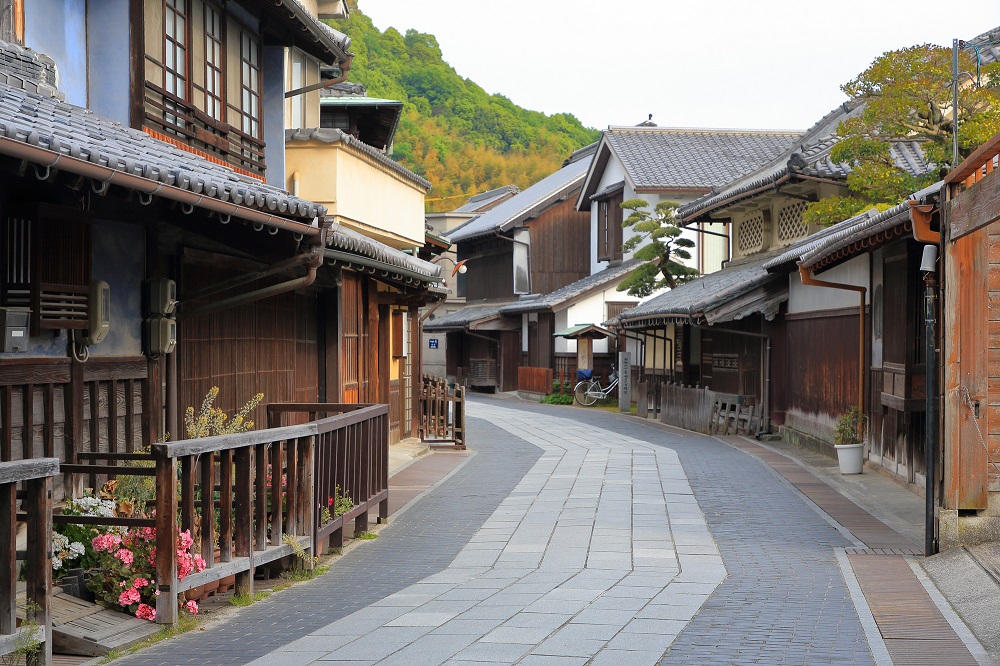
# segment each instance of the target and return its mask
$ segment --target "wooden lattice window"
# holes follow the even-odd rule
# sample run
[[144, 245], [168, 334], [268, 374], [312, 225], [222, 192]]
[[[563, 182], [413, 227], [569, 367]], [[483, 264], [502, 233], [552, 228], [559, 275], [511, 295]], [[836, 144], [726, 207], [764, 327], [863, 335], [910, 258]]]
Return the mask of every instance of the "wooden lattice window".
[[606, 302], [607, 310], [607, 321], [613, 320], [626, 310], [635, 307], [637, 304], [633, 302]]
[[240, 48], [241, 60], [241, 98], [242, 131], [255, 138], [261, 138], [261, 99], [260, 86], [261, 78], [260, 49], [258, 40], [246, 32], [241, 32], [241, 44]]
[[759, 210], [746, 217], [739, 225], [737, 233], [737, 244], [740, 252], [745, 253], [760, 251], [763, 247], [765, 228], [765, 212]]
[[778, 215], [778, 237], [779, 241], [789, 241], [800, 238], [806, 235], [807, 226], [803, 221], [803, 214], [807, 204], [803, 201], [797, 201], [782, 208]]
[[3, 269], [0, 275], [0, 303], [8, 307], [26, 307], [31, 309], [31, 327], [33, 336], [43, 329], [85, 329], [88, 325], [91, 268], [91, 225], [85, 213], [43, 205], [35, 209], [13, 210], [2, 220], [0, 256], [3, 260]]
[[[188, 15], [187, 0], [164, 0], [163, 13], [164, 34], [163, 90], [181, 100], [188, 100], [189, 62]], [[175, 115], [167, 113], [164, 118], [168, 122], [182, 127], [186, 124], [183, 119]], [[175, 110], [184, 114], [187, 110], [170, 100], [165, 100], [166, 110]]]
[[224, 120], [224, 111], [225, 107], [223, 94], [225, 64], [223, 59], [224, 49], [223, 21], [221, 13], [211, 5], [205, 4], [204, 9], [205, 33], [205, 112], [213, 118], [220, 121]]

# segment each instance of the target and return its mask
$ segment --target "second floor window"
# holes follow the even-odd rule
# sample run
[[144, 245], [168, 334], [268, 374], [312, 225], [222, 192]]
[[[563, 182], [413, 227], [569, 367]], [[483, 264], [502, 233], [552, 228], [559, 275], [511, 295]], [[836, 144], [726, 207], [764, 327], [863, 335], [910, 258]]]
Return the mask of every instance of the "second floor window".
[[217, 120], [224, 120], [223, 110], [224, 106], [223, 97], [223, 37], [222, 28], [223, 24], [220, 12], [211, 6], [205, 5], [204, 9], [205, 13], [205, 109], [206, 113]]
[[260, 82], [261, 75], [259, 45], [256, 39], [247, 33], [241, 33], [241, 79], [243, 131], [255, 138], [259, 138], [261, 129], [260, 124], [261, 113]]
[[186, 0], [165, 0], [164, 5], [164, 89], [169, 93], [183, 99], [187, 98], [188, 63], [187, 16]]
[[614, 261], [623, 259], [622, 245], [623, 241], [623, 212], [621, 205], [624, 193], [620, 192], [595, 202], [598, 208], [597, 239], [597, 260], [602, 261]]

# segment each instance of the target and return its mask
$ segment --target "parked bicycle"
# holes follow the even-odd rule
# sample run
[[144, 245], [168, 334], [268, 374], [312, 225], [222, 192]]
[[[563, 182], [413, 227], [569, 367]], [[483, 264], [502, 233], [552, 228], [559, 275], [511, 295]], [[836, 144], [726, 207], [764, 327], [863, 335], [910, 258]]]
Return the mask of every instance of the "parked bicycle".
[[583, 406], [591, 406], [597, 403], [597, 401], [606, 399], [614, 390], [618, 386], [619, 380], [617, 373], [613, 371], [609, 377], [610, 382], [606, 387], [602, 387], [597, 379], [589, 379], [578, 382], [574, 388], [574, 400]]

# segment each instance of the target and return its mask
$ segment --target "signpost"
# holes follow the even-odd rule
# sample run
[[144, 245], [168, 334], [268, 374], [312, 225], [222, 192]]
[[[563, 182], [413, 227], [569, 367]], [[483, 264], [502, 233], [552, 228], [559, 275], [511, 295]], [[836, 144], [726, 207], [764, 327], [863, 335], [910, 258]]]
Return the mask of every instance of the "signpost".
[[430, 338], [428, 341], [429, 345], [429, 349], [438, 349], [438, 339], [434, 338]]
[[619, 410], [623, 413], [629, 413], [631, 410], [631, 354], [628, 352], [619, 352], [618, 357], [618, 366], [619, 384], [618, 388], [619, 402]]

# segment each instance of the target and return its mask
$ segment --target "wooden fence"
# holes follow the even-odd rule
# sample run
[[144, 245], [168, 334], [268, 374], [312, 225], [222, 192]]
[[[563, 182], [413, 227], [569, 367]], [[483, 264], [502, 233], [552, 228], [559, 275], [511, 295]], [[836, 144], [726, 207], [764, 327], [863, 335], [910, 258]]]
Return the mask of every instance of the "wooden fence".
[[[153, 444], [151, 454], [104, 454], [99, 457], [111, 460], [152, 459], [154, 467], [98, 465], [61, 465], [62, 472], [156, 476], [155, 518], [98, 518], [66, 517], [66, 522], [156, 528], [157, 578], [160, 593], [157, 598], [156, 623], [174, 624], [177, 618], [179, 593], [234, 576], [237, 593], [252, 594], [254, 569], [295, 553], [305, 553], [304, 563], [310, 567], [320, 539], [328, 536], [333, 547], [343, 543], [342, 525], [354, 518], [356, 531], [368, 529], [368, 512], [378, 506], [380, 522], [388, 517], [388, 405], [324, 404], [282, 404], [268, 406], [269, 421], [280, 424], [284, 414], [307, 413], [310, 422], [243, 433]], [[206, 569], [177, 580], [177, 525], [200, 535], [200, 552], [206, 563]], [[350, 497], [352, 507], [339, 517], [334, 514], [337, 497]], [[325, 520], [323, 505], [329, 509], [331, 519]], [[218, 535], [215, 519], [218, 510]]]
[[[52, 528], [52, 478], [59, 473], [59, 461], [55, 458], [35, 458], [37, 459], [0, 463], [0, 576], [0, 655], [10, 655], [27, 641], [41, 640], [35, 663], [50, 664], [52, 652], [50, 598], [52, 587], [51, 540]], [[24, 553], [27, 601], [32, 602], [31, 613], [34, 626], [17, 627], [16, 619], [17, 603], [17, 565], [16, 536], [18, 519], [27, 523], [27, 549]], [[22, 512], [17, 512], [16, 504], [19, 494], [22, 500]], [[23, 493], [17, 493], [17, 483], [23, 483]]]
[[421, 440], [428, 443], [451, 444], [457, 449], [462, 450], [466, 449], [465, 430], [465, 390], [461, 385], [450, 388], [446, 379], [424, 375], [418, 398], [419, 420], [419, 432]]
[[518, 366], [518, 391], [537, 394], [546, 395], [552, 392], [553, 378], [553, 371], [548, 368], [542, 368], [523, 366]]

